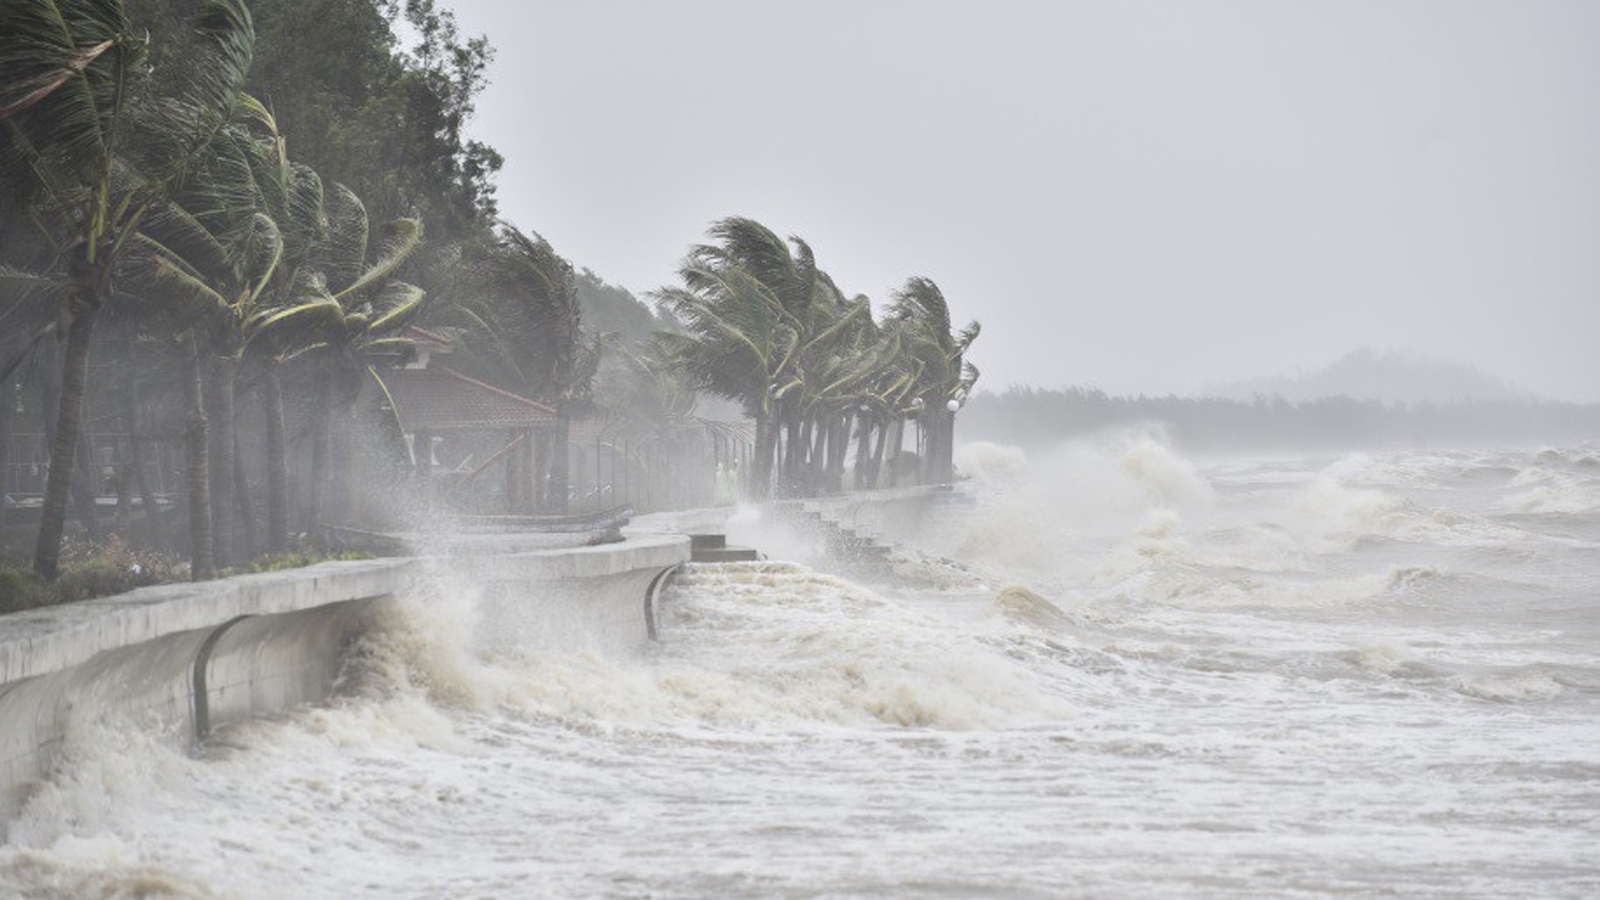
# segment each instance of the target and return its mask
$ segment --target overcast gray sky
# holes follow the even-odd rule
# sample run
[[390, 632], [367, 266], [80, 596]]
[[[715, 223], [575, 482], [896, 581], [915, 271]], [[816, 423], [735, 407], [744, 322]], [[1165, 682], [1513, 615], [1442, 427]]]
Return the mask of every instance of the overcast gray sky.
[[499, 194], [504, 215], [547, 236], [569, 258], [640, 293], [670, 280], [679, 257], [714, 218], [741, 213], [807, 239], [843, 288], [881, 301], [910, 274], [935, 278], [961, 318], [978, 317], [986, 327], [975, 356], [990, 390], [1013, 383], [1098, 385], [1113, 391], [1188, 392], [1210, 382], [1313, 368], [1362, 345], [1467, 360], [1541, 395], [1600, 401], [1600, 2], [1236, 2], [814, 2], [804, 3], [449, 0], [466, 31], [487, 34], [499, 52], [474, 131], [506, 154]]

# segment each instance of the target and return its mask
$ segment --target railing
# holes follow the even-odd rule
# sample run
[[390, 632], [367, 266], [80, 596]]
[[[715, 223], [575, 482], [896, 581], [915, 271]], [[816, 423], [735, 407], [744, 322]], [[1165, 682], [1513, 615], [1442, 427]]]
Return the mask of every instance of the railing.
[[[42, 496], [48, 475], [50, 450], [41, 433], [13, 433], [9, 438], [8, 464], [0, 468], [0, 494], [9, 495], [13, 501], [21, 502]], [[87, 462], [95, 494], [99, 497], [114, 497], [118, 495], [118, 484], [131, 465], [131, 443], [126, 433], [110, 432], [83, 434], [83, 457]], [[151, 490], [158, 495], [169, 495], [178, 492], [182, 476], [182, 456], [180, 451], [163, 441], [147, 440], [142, 442], [146, 476]], [[130, 483], [129, 490], [136, 490]]]

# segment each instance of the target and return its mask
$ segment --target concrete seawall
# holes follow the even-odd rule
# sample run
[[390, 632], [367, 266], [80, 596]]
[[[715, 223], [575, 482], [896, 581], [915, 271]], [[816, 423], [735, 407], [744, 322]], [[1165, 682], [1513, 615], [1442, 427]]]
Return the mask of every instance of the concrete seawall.
[[0, 822], [9, 823], [25, 801], [31, 786], [48, 774], [76, 725], [113, 717], [182, 743], [200, 740], [216, 727], [329, 697], [349, 646], [397, 598], [421, 589], [480, 591], [481, 637], [489, 643], [508, 639], [534, 649], [627, 652], [643, 647], [653, 629], [649, 590], [661, 574], [689, 558], [687, 537], [652, 534], [605, 546], [530, 550], [503, 536], [442, 541], [433, 557], [327, 563], [303, 569], [188, 584], [159, 586], [76, 604], [0, 616]]
[[638, 651], [649, 641], [654, 613], [649, 590], [657, 578], [689, 558], [689, 538], [678, 534], [638, 534], [618, 543], [558, 550], [521, 550], [500, 538], [454, 538], [446, 554], [419, 561], [423, 572], [446, 591], [456, 586], [479, 592], [477, 642], [482, 647], [508, 646], [535, 651], [593, 650], [613, 653]]

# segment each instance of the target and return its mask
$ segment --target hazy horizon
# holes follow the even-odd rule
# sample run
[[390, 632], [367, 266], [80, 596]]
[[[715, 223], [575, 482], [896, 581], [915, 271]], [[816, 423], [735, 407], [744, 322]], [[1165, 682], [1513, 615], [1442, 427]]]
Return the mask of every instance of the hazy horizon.
[[550, 3], [533, 8], [474, 0], [450, 0], [465, 32], [487, 34], [499, 52], [472, 131], [507, 156], [498, 194], [503, 215], [543, 234], [574, 261], [640, 294], [671, 280], [677, 259], [713, 219], [739, 213], [808, 239], [842, 287], [883, 301], [907, 275], [936, 278], [961, 317], [983, 319], [986, 331], [974, 354], [987, 386], [1087, 384], [1123, 392], [1193, 392], [1205, 385], [1316, 369], [1360, 347], [1460, 360], [1543, 397], [1600, 400], [1600, 357], [1588, 349], [1600, 326], [1600, 176], [1600, 5], [1581, 3], [1005, 3], [977, 15], [955, 4], [816, 4], [803, 10], [704, 0], [675, 5]]

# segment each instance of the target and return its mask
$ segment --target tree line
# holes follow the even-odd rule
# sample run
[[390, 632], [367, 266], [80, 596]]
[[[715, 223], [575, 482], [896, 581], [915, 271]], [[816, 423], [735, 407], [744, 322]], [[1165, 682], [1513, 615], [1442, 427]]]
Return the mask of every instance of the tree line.
[[964, 415], [964, 432], [970, 437], [1040, 449], [1103, 430], [1148, 424], [1159, 425], [1176, 444], [1193, 451], [1289, 451], [1393, 446], [1472, 445], [1591, 441], [1600, 430], [1600, 404], [1575, 404], [1519, 399], [1465, 400], [1447, 403], [1389, 403], [1338, 396], [1295, 402], [1266, 394], [1247, 400], [1206, 397], [1153, 396], [1119, 396], [1088, 388], [1043, 389], [1016, 385], [1002, 392], [977, 394]]
[[[808, 245], [742, 217], [720, 221], [682, 263], [679, 284], [656, 291], [657, 314], [559, 256], [546, 240], [498, 218], [492, 181], [501, 157], [464, 132], [493, 51], [482, 38], [462, 38], [451, 15], [428, 0], [344, 0], [247, 6], [240, 0], [6, 0], [0, 7], [0, 388], [0, 474], [18, 413], [31, 413], [44, 432], [49, 456], [31, 567], [44, 580], [57, 576], [69, 507], [92, 537], [99, 526], [83, 435], [90, 420], [116, 419], [130, 439], [129, 493], [139, 495], [148, 540], [185, 547], [195, 578], [241, 563], [255, 550], [281, 554], [330, 518], [360, 465], [367, 480], [403, 484], [409, 451], [391, 403], [362, 411], [370, 433], [350, 434], [362, 397], [385, 396], [384, 373], [413, 357], [413, 326], [446, 329], [464, 348], [463, 368], [554, 409], [558, 448], [574, 419], [610, 415], [662, 436], [699, 426], [695, 402], [704, 392], [734, 401], [755, 425], [746, 481], [755, 497], [838, 491], [854, 444], [853, 485], [876, 485], [902, 445], [907, 419], [922, 426], [929, 477], [949, 479], [954, 414], [978, 377], [965, 356], [979, 329], [954, 329], [944, 296], [929, 279], [911, 278], [877, 320], [866, 297], [846, 295], [818, 265]], [[142, 457], [165, 423], [182, 423], [184, 538], [169, 533]], [[551, 453], [543, 476], [560, 504], [567, 498], [566, 453]], [[261, 478], [245, 469], [253, 455], [265, 459]], [[584, 327], [586, 308], [600, 323], [616, 332]], [[417, 35], [414, 46], [400, 47], [398, 30]]]

